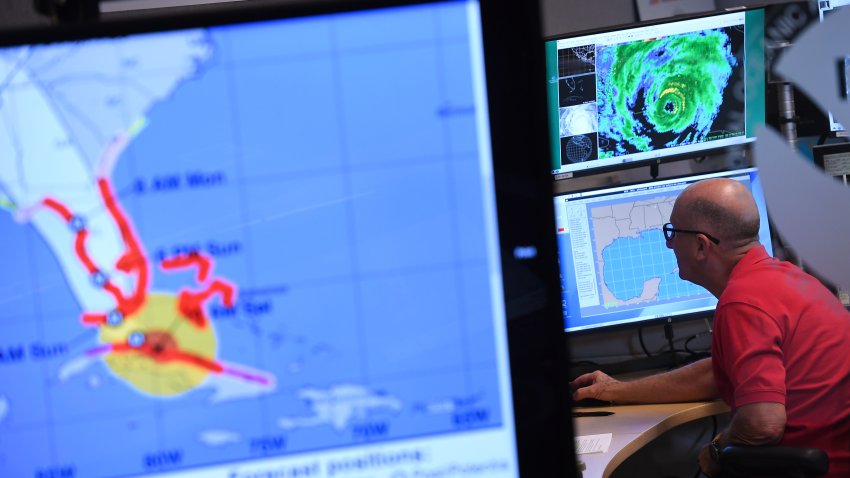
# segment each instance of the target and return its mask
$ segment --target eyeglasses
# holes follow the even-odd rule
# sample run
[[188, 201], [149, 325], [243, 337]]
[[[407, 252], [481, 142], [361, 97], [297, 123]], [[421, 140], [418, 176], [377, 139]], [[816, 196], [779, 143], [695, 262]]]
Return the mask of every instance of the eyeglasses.
[[673, 227], [671, 223], [665, 223], [662, 228], [665, 239], [669, 241], [673, 239], [677, 233], [697, 234], [701, 234], [708, 238], [712, 242], [716, 245], [719, 245], [720, 240], [704, 232], [700, 231], [693, 230], [677, 229]]

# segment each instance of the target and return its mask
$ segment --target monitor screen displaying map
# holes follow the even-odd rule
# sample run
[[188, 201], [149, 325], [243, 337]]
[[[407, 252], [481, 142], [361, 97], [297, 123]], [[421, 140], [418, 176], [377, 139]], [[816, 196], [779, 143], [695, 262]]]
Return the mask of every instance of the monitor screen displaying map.
[[757, 126], [764, 123], [765, 109], [764, 40], [764, 11], [757, 9], [640, 26], [553, 39], [546, 42], [549, 124], [552, 172], [557, 175], [620, 166], [625, 163], [687, 155], [697, 155], [704, 151], [744, 144], [754, 140]]
[[[482, 475], [517, 477], [521, 469], [513, 399], [501, 247], [496, 204], [499, 150], [491, 149], [491, 131], [484, 58], [486, 30], [477, 1], [461, 0], [347, 11], [286, 18], [246, 11], [220, 18], [223, 23], [169, 31], [137, 32], [160, 24], [99, 25], [83, 40], [81, 29], [33, 32], [50, 40], [15, 45], [28, 35], [0, 37], [0, 477], [70, 477], [143, 476], [247, 478]], [[553, 257], [547, 260], [553, 300], [558, 294]], [[555, 299], [548, 315], [555, 332], [561, 328]], [[548, 181], [545, 160], [533, 167], [544, 184]], [[548, 433], [550, 442], [561, 433], [571, 436], [569, 423]], [[540, 187], [539, 204], [549, 207], [551, 199]]]
[[656, 319], [681, 318], [710, 314], [717, 300], [704, 288], [679, 278], [676, 258], [672, 250], [667, 248], [661, 226], [668, 222], [676, 197], [688, 185], [700, 180], [716, 177], [726, 177], [742, 182], [754, 195], [761, 217], [760, 241], [771, 255], [772, 251], [768, 221], [761, 183], [756, 169], [746, 169], [590, 191], [555, 196], [557, 232], [563, 296], [563, 311], [566, 331], [574, 332], [628, 324], [638, 324]]

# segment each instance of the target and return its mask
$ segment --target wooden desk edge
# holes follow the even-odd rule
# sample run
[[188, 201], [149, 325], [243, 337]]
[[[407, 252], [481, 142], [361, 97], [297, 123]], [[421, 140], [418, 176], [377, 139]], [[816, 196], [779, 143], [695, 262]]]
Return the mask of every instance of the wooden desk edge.
[[[648, 430], [640, 434], [612, 456], [603, 470], [602, 478], [608, 478], [615, 469], [630, 456], [638, 450], [665, 432], [675, 427], [698, 419], [728, 412], [730, 407], [720, 400], [706, 402], [692, 402], [693, 406], [672, 413]], [[682, 405], [680, 404], [668, 404], [672, 405]]]

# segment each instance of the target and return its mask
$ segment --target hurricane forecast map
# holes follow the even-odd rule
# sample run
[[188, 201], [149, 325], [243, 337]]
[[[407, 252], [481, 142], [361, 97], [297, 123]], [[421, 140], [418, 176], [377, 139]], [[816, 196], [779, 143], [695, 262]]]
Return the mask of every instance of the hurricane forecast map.
[[[503, 421], [491, 269], [478, 144], [468, 4], [457, 2], [430, 9], [411, 7], [372, 16], [360, 14], [269, 22], [250, 28], [233, 26], [0, 50], [0, 447], [0, 476], [132, 476], [275, 456], [500, 427]], [[392, 459], [417, 461], [423, 457], [414, 452]]]
[[597, 78], [600, 148], [599, 157], [604, 158], [743, 135], [743, 129], [730, 126], [725, 110], [739, 110], [743, 107], [738, 104], [727, 87], [734, 72], [742, 71], [743, 27], [728, 27], [719, 29], [667, 36], [662, 38], [616, 45], [597, 46]]

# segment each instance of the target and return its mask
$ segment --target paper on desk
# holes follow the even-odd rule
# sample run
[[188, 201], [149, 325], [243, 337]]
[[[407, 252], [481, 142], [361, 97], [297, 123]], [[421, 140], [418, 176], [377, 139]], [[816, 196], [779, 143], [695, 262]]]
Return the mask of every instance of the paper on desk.
[[610, 446], [612, 438], [611, 432], [606, 434], [591, 435], [583, 436], [579, 436], [575, 438], [576, 454], [602, 453], [607, 452]]

